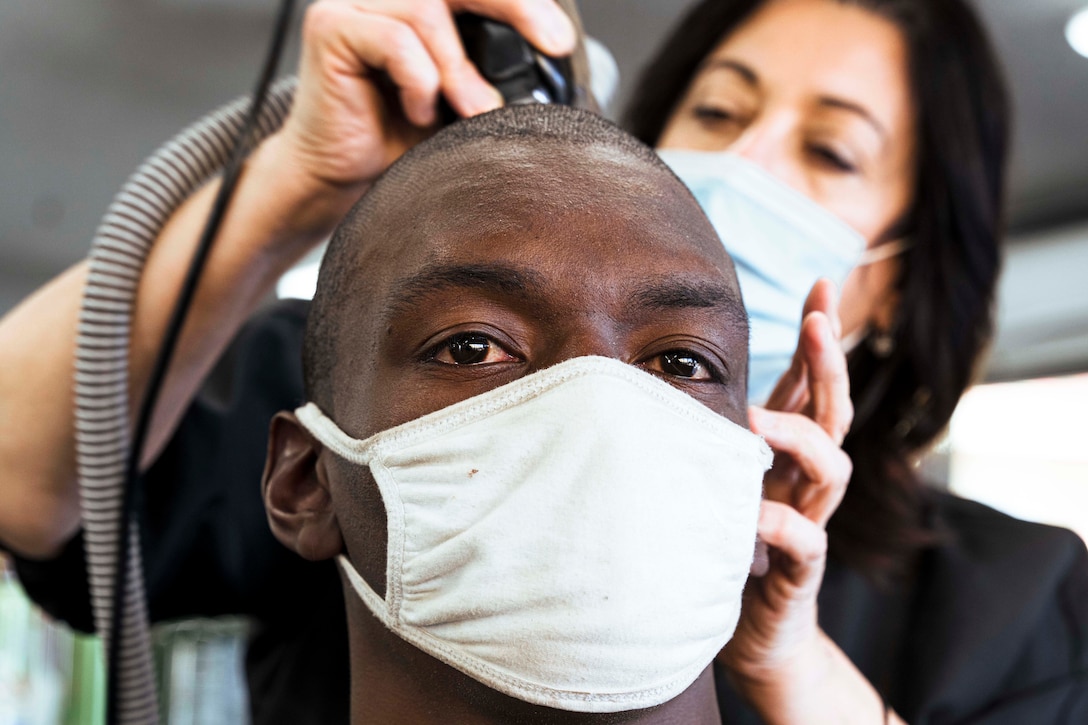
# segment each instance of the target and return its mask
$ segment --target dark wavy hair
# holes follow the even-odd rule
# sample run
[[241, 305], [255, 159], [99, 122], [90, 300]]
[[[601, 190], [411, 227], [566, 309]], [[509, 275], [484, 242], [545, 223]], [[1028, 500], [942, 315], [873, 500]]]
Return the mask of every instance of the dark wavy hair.
[[[980, 21], [964, 0], [835, 0], [870, 10], [898, 25], [909, 47], [910, 81], [917, 120], [917, 184], [904, 231], [914, 242], [902, 259], [897, 317], [892, 331], [893, 351], [860, 344], [848, 357], [855, 420], [843, 446], [854, 462], [854, 473], [843, 502], [828, 526], [830, 555], [880, 581], [904, 572], [916, 552], [941, 540], [940, 530], [931, 519], [928, 493], [915, 470], [915, 459], [945, 428], [962, 393], [974, 379], [978, 362], [992, 336], [995, 291], [1001, 260], [1002, 213], [1010, 114], [1002, 73]], [[704, 60], [723, 39], [763, 4], [763, 0], [702, 0], [689, 11], [645, 69], [623, 123], [637, 137], [653, 147]]]

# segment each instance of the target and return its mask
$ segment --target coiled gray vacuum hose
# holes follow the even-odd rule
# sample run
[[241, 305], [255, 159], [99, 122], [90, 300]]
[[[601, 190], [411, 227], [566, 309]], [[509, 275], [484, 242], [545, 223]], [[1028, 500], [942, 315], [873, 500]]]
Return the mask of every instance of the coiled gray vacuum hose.
[[[110, 206], [97, 231], [89, 254], [89, 275], [81, 303], [75, 361], [75, 429], [83, 530], [95, 627], [108, 651], [111, 637], [119, 636], [121, 648], [118, 669], [109, 676], [118, 678], [118, 722], [127, 725], [145, 725], [159, 721], [138, 532], [135, 522], [126, 534], [131, 540], [123, 621], [119, 633], [110, 632], [116, 560], [119, 542], [125, 466], [130, 444], [128, 360], [132, 319], [140, 275], [152, 245], [172, 213], [226, 164], [244, 121], [250, 99], [241, 98], [204, 117], [157, 150], [127, 181]], [[296, 79], [278, 81], [271, 89], [258, 122], [257, 141], [273, 133], [282, 125], [291, 105]]]

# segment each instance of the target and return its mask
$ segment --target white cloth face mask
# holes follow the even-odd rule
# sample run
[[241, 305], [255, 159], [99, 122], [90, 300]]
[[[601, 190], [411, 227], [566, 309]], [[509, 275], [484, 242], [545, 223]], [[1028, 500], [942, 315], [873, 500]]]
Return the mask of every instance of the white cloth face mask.
[[765, 403], [781, 375], [788, 369], [798, 342], [804, 303], [813, 285], [821, 278], [828, 278], [840, 287], [852, 269], [901, 252], [907, 246], [901, 243], [882, 245], [866, 251], [866, 241], [857, 231], [805, 195], [786, 185], [757, 165], [733, 153], [662, 149], [658, 155], [691, 190], [733, 259], [750, 323], [749, 400], [754, 403]]
[[364, 440], [351, 439], [311, 403], [297, 410], [298, 419], [327, 449], [345, 460], [369, 467], [383, 498], [388, 519], [387, 592], [381, 598], [342, 555], [339, 560], [349, 582], [370, 611], [405, 641], [496, 690], [537, 705], [579, 712], [613, 712], [651, 707], [672, 699], [691, 684], [732, 636], [753, 554], [763, 475], [773, 456], [763, 440], [649, 373], [610, 358], [575, 358]]

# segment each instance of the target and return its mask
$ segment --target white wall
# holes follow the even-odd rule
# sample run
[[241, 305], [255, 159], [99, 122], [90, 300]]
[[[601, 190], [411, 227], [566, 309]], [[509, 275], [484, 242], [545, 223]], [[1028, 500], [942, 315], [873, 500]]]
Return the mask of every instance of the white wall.
[[1088, 222], [1019, 239], [1010, 245], [999, 293], [998, 334], [986, 376], [992, 380], [1006, 380], [1088, 370]]

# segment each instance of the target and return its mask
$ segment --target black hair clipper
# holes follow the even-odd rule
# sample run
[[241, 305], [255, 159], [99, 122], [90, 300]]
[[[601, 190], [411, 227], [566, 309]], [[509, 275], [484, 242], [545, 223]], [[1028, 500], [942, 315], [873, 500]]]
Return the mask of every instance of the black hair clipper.
[[[551, 103], [574, 105], [578, 96], [570, 59], [547, 56], [534, 48], [511, 26], [478, 15], [466, 13], [456, 16], [456, 24], [468, 57], [486, 80], [498, 89], [507, 105], [534, 103]], [[460, 118], [444, 98], [441, 103], [442, 124], [448, 124]]]

